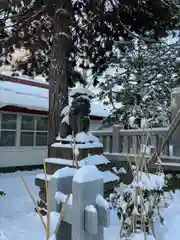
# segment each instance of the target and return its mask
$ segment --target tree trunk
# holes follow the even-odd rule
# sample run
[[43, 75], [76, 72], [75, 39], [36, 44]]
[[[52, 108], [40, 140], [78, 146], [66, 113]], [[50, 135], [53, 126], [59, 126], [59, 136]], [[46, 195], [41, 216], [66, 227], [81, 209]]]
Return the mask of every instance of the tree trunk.
[[72, 8], [71, 7], [71, 0], [57, 0], [57, 9], [53, 21], [53, 43], [50, 61], [49, 78], [50, 83], [49, 98], [49, 113], [48, 136], [48, 156], [50, 156], [50, 149], [51, 145], [55, 140], [59, 133], [60, 120], [60, 115], [62, 110], [68, 103], [68, 93], [67, 70], [67, 65], [69, 53], [70, 39], [70, 31], [69, 27], [70, 25]]

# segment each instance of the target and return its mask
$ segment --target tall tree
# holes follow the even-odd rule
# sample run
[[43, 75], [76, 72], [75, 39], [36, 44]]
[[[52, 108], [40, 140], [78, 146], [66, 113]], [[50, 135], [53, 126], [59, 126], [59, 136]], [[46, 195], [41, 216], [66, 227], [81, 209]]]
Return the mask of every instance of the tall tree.
[[[100, 84], [101, 89], [100, 96], [101, 99], [107, 99], [106, 103], [112, 105], [112, 114], [103, 122], [107, 126], [120, 122], [127, 126], [132, 118], [136, 119], [137, 126], [140, 127], [141, 121], [143, 118], [149, 121], [150, 126], [154, 127], [165, 126], [169, 124], [171, 107], [171, 99], [170, 99], [172, 88], [178, 86], [180, 82], [179, 68], [180, 64], [179, 60], [180, 52], [180, 43], [178, 42], [168, 45], [167, 43], [163, 42], [154, 43], [148, 46], [142, 41], [138, 40], [135, 45], [124, 54], [121, 52], [119, 55], [119, 59], [111, 66], [118, 70], [113, 76], [109, 74], [105, 77], [105, 82]], [[118, 52], [118, 45], [117, 50]]]
[[[144, 38], [154, 40], [166, 35], [168, 30], [176, 28], [176, 16], [177, 8], [171, 1], [153, 0], [147, 0], [143, 1], [135, 0], [56, 0], [15, 0], [11, 1], [1, 0], [0, 3], [1, 15], [2, 17], [0, 22], [1, 56], [6, 56], [0, 59], [7, 63], [15, 48], [25, 48], [29, 57], [24, 61], [19, 64], [18, 69], [23, 69], [24, 73], [32, 76], [35, 74], [41, 74], [49, 77], [51, 87], [50, 96], [50, 113], [49, 120], [51, 132], [49, 144], [53, 141], [58, 133], [59, 118], [61, 110], [67, 102], [68, 86], [72, 86], [76, 80], [83, 81], [82, 77], [77, 71], [77, 66], [88, 69], [91, 68], [95, 77], [94, 82], [96, 85], [98, 75], [102, 73], [108, 66], [112, 55], [112, 49], [115, 43], [121, 39], [130, 41], [133, 37], [130, 33], [140, 36]], [[89, 66], [85, 63], [88, 58]]]
[[49, 129], [48, 127], [49, 154], [50, 156], [50, 147], [55, 138], [59, 132], [59, 128], [60, 118], [60, 114], [62, 110], [68, 103], [68, 83], [67, 76], [68, 66], [68, 62], [70, 51], [70, 41], [71, 37], [70, 33], [70, 29], [69, 27], [71, 22], [72, 6], [70, 0], [63, 1], [65, 0], [61, 0], [58, 4], [57, 9], [58, 9], [55, 14], [52, 24], [53, 35], [52, 48], [50, 60], [49, 78], [50, 82], [49, 101]]

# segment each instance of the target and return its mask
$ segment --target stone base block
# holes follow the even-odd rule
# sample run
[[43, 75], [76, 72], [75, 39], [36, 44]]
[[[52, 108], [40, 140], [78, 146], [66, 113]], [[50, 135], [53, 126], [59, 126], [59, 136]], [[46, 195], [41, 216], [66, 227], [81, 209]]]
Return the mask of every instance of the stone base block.
[[[69, 159], [69, 160], [73, 159], [73, 153], [72, 148], [71, 146], [67, 147], [68, 146], [64, 147], [63, 146], [59, 147], [51, 147], [51, 156], [52, 158], [56, 158]], [[96, 147], [92, 148], [78, 148], [79, 152], [79, 160], [81, 160], [87, 157], [89, 155], [87, 154], [94, 155], [96, 154], [99, 155], [103, 154], [103, 147]]]

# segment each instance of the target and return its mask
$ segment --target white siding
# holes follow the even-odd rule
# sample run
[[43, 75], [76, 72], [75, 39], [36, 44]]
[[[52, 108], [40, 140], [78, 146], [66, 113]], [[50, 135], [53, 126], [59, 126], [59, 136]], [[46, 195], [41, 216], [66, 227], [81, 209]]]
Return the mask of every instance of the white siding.
[[26, 166], [31, 165], [39, 165], [43, 163], [43, 159], [47, 156], [47, 147], [41, 148], [34, 148], [28, 147], [26, 148], [18, 148], [20, 149], [14, 148], [0, 148], [0, 168], [5, 167]]
[[[23, 114], [19, 114], [13, 113], [17, 116], [16, 133], [16, 142], [15, 146], [12, 147], [8, 146], [0, 146], [0, 168], [7, 167], [24, 166], [39, 165], [43, 163], [43, 159], [48, 156], [47, 155], [47, 147], [45, 146], [28, 146], [26, 147], [20, 146], [21, 118], [22, 115], [25, 115]], [[0, 129], [1, 127], [2, 111], [1, 113], [0, 111]], [[32, 115], [36, 117], [38, 116]], [[4, 112], [7, 113], [9, 112]]]
[[90, 131], [98, 130], [96, 129], [101, 125], [101, 121], [99, 120], [90, 120]]

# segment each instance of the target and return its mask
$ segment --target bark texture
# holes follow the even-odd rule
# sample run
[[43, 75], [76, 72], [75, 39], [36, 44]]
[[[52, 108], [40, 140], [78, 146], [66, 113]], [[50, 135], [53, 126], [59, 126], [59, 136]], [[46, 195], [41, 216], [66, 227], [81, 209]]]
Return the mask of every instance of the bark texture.
[[50, 146], [55, 140], [59, 132], [60, 120], [61, 122], [60, 115], [62, 110], [68, 103], [68, 91], [67, 70], [67, 66], [68, 60], [71, 41], [70, 27], [72, 9], [71, 0], [67, 0], [65, 1], [61, 0], [57, 1], [57, 6], [55, 14], [53, 21], [53, 42], [50, 63], [49, 79], [50, 83], [49, 100], [49, 115], [48, 138], [48, 155], [51, 156], [50, 150]]

